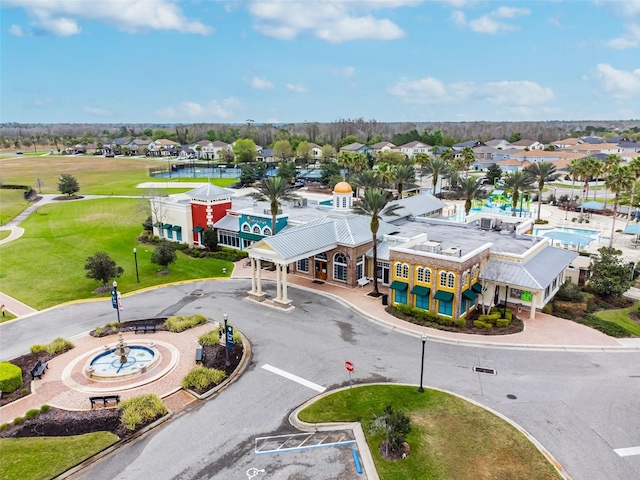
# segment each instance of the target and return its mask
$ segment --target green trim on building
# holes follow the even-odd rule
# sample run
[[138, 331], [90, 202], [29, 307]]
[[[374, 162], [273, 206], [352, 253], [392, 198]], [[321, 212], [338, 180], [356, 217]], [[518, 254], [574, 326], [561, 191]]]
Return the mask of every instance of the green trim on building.
[[193, 229], [193, 232], [200, 232], [204, 231], [204, 227], [198, 226]]
[[174, 225], [171, 229], [173, 231], [181, 231], [182, 229], [182, 227], [178, 225]]
[[163, 227], [163, 229], [167, 229], [168, 230], [172, 228], [172, 224], [164, 224]]
[[471, 289], [467, 289], [462, 292], [462, 296], [468, 300], [472, 301], [472, 302], [476, 300], [477, 296], [477, 293], [473, 292]]
[[439, 290], [435, 292], [434, 299], [447, 302], [451, 302], [454, 296], [454, 294], [453, 293], [440, 290]]
[[471, 290], [476, 293], [478, 294], [482, 293], [482, 286], [478, 281], [471, 286]]
[[390, 286], [391, 289], [396, 290], [403, 291], [407, 289], [408, 288], [408, 284], [407, 283], [396, 280], [394, 280]]
[[425, 286], [417, 285], [416, 285], [411, 289], [411, 294], [417, 295], [420, 296], [428, 296], [430, 293], [430, 288]]

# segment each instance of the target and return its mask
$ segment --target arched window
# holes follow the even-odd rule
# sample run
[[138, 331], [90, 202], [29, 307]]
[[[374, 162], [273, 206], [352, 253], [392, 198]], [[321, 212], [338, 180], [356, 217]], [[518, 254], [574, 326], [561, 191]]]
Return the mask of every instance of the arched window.
[[256, 224], [253, 228], [253, 233], [256, 234], [261, 234], [261, 230], [259, 226], [257, 225]]
[[439, 278], [439, 285], [442, 287], [446, 287], [447, 285], [447, 272], [441, 272]]
[[431, 282], [431, 269], [427, 268], [424, 268], [424, 283], [430, 284]]
[[345, 208], [346, 208], [347, 204], [347, 199], [348, 198], [344, 197], [342, 199], [342, 207]]
[[455, 274], [453, 273], [448, 273], [447, 286], [450, 288], [454, 288], [455, 284]]
[[409, 276], [409, 269], [408, 265], [404, 264], [402, 266], [402, 277], [404, 278], [408, 278]]
[[268, 227], [264, 227], [263, 231], [263, 235], [267, 236], [271, 236], [272, 234], [272, 232], [270, 228]]
[[244, 223], [242, 227], [242, 231], [245, 232], [251, 232], [251, 229], [248, 223]]
[[469, 271], [465, 271], [463, 274], [462, 285], [462, 287], [464, 287], [468, 285], [469, 279]]
[[347, 278], [347, 260], [345, 255], [341, 253], [336, 253], [333, 258], [333, 265], [334, 279], [341, 281], [346, 282]]
[[474, 265], [471, 271], [471, 275], [472, 281], [476, 281], [478, 279], [479, 271], [479, 267], [478, 265]]
[[417, 267], [416, 270], [416, 281], [420, 282], [424, 282], [424, 273], [425, 269], [422, 267]]
[[398, 262], [398, 263], [395, 264], [395, 271], [396, 277], [401, 277], [402, 275], [402, 264]]

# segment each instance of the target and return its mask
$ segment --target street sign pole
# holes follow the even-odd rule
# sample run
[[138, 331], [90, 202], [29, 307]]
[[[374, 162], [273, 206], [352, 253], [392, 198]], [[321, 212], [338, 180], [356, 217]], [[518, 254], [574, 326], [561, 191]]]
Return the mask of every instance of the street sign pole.
[[353, 363], [349, 361], [346, 361], [345, 363], [345, 367], [348, 372], [349, 377], [350, 391], [352, 388], [352, 378], [351, 374], [354, 369]]

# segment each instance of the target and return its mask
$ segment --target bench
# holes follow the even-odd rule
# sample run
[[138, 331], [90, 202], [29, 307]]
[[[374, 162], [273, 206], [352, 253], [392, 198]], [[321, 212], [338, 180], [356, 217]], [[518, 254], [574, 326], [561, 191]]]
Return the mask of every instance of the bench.
[[92, 410], [96, 404], [101, 403], [105, 409], [109, 402], [115, 402], [117, 406], [120, 401], [120, 395], [109, 395], [105, 396], [95, 396], [89, 398], [91, 405]]
[[45, 371], [48, 367], [48, 362], [42, 362], [38, 360], [34, 367], [30, 370], [30, 372], [32, 380], [35, 380], [36, 376], [37, 377], [41, 380], [43, 374], [45, 374]]
[[140, 333], [155, 333], [156, 331], [156, 326], [155, 324], [153, 325], [137, 325], [133, 327], [135, 334]]
[[361, 287], [363, 287], [368, 284], [370, 283], [371, 279], [367, 277], [364, 277], [357, 280], [357, 284]]
[[197, 348], [195, 354], [195, 362], [198, 363], [202, 363], [204, 360], [205, 355], [203, 349], [204, 348]]

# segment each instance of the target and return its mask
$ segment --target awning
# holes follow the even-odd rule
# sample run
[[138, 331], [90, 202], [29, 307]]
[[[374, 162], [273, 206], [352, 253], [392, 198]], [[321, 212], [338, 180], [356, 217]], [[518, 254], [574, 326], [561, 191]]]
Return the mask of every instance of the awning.
[[474, 301], [475, 301], [477, 297], [477, 293], [471, 290], [472, 289], [467, 289], [462, 292], [463, 299], [464, 298], [473, 302]]
[[178, 225], [174, 225], [171, 229], [173, 231], [181, 231], [182, 227]]
[[200, 226], [198, 226], [193, 229], [194, 232], [200, 232], [204, 231], [204, 228]]
[[452, 301], [453, 297], [453, 293], [440, 290], [439, 290], [435, 293], [434, 298], [437, 300], [448, 302]]
[[420, 296], [428, 296], [430, 293], [430, 288], [428, 287], [423, 286], [419, 285], [417, 285], [412, 288], [411, 293], [412, 294]]
[[471, 290], [476, 293], [478, 294], [482, 293], [482, 287], [481, 283], [477, 282], [471, 286]]
[[164, 224], [163, 227], [165, 229], [170, 229], [172, 228], [172, 224]]
[[391, 283], [390, 288], [395, 290], [402, 291], [406, 290], [408, 288], [408, 284], [407, 283], [395, 280]]

